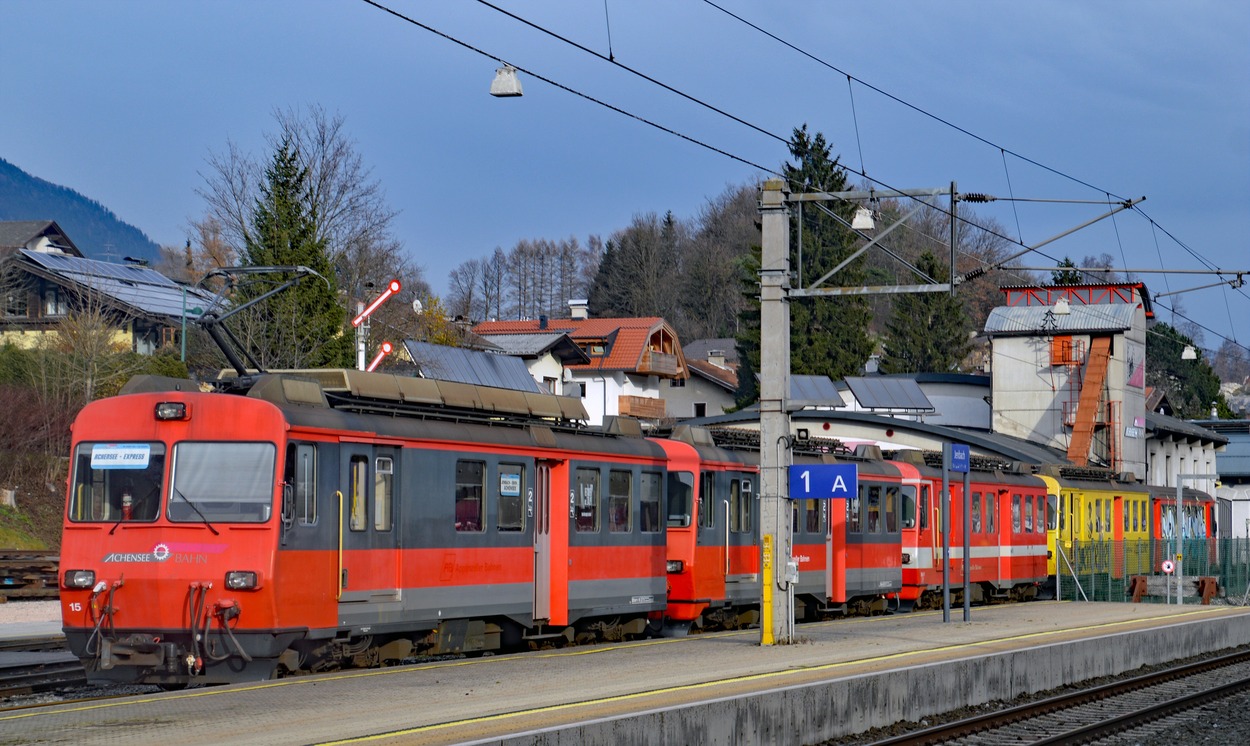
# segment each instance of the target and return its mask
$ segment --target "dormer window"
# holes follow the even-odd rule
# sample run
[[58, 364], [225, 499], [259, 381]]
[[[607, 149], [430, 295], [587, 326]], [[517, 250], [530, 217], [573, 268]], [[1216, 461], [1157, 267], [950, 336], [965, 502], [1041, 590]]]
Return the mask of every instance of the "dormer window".
[[49, 287], [44, 290], [43, 296], [44, 304], [44, 317], [54, 317], [66, 315], [67, 309], [64, 296], [57, 287]]
[[594, 356], [602, 356], [606, 354], [606, 345], [602, 342], [592, 342], [587, 347], [587, 354]]

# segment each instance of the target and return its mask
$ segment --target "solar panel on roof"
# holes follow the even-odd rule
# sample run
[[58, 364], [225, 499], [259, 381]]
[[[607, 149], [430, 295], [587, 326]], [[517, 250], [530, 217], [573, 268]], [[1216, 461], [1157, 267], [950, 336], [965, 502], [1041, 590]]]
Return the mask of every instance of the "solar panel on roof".
[[879, 409], [918, 412], [932, 412], [936, 409], [913, 378], [859, 377], [847, 377], [846, 383], [860, 405], [866, 409]]
[[188, 318], [194, 319], [201, 315], [193, 309], [207, 310], [212, 295], [195, 288], [186, 288], [184, 296], [184, 286], [147, 267], [131, 265], [122, 265], [66, 255], [21, 250], [24, 257], [57, 276], [148, 314], [180, 318], [185, 310]]
[[845, 402], [838, 392], [833, 381], [826, 376], [806, 375], [791, 375], [790, 404], [798, 406], [816, 406], [845, 407]]
[[544, 393], [532, 376], [522, 360], [511, 356], [450, 347], [409, 340], [404, 343], [409, 353], [418, 364], [425, 378], [449, 382], [469, 384], [537, 393]]

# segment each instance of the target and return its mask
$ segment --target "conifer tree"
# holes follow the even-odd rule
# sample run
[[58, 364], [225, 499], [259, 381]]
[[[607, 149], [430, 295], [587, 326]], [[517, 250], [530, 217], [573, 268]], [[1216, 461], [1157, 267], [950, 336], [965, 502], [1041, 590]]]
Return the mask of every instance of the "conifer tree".
[[[962, 300], [947, 293], [932, 292], [928, 293], [905, 293], [895, 296], [891, 316], [886, 326], [885, 351], [880, 370], [887, 373], [947, 372], [956, 370], [970, 349], [971, 321]], [[918, 259], [916, 267], [921, 273], [938, 282], [946, 282], [950, 272], [932, 253], [926, 250]]]
[[[254, 306], [241, 321], [243, 341], [249, 345], [260, 363], [267, 368], [341, 367], [350, 364], [353, 343], [342, 331], [347, 311], [337, 296], [334, 271], [324, 243], [316, 237], [314, 211], [308, 198], [307, 169], [301, 166], [297, 150], [288, 138], [281, 142], [265, 172], [265, 181], [261, 187], [252, 228], [248, 235], [243, 257], [245, 266], [304, 266], [313, 269], [324, 279], [310, 277]], [[234, 302], [242, 304], [291, 277], [290, 273], [274, 273], [239, 285]]]
[[[836, 380], [859, 372], [873, 350], [873, 343], [867, 331], [871, 313], [868, 303], [860, 296], [794, 298], [789, 303], [791, 318], [791, 374], [824, 375]], [[792, 272], [801, 273], [800, 284], [806, 286], [834, 268], [853, 252], [855, 234], [822, 210], [792, 208], [790, 261]], [[782, 171], [792, 192], [839, 192], [847, 189], [846, 174], [821, 133], [810, 134], [804, 125], [795, 129], [789, 147], [794, 163], [783, 164]], [[740, 350], [747, 350], [757, 361], [759, 353], [759, 298], [751, 297], [752, 312], [742, 314], [738, 337]], [[862, 285], [864, 276], [861, 259], [834, 274], [823, 286], [833, 287]], [[832, 201], [824, 204], [828, 209], [839, 214], [849, 223], [854, 207], [848, 202]]]

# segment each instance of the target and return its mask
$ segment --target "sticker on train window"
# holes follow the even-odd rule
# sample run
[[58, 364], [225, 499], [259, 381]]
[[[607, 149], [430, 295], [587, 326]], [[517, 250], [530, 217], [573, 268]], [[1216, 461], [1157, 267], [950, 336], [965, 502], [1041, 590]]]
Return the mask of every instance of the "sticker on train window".
[[144, 443], [136, 444], [96, 444], [92, 446], [91, 469], [144, 469], [148, 467], [150, 456], [150, 444]]
[[521, 482], [519, 473], [500, 473], [500, 494], [504, 496], [511, 496], [513, 497], [520, 496], [521, 490]]

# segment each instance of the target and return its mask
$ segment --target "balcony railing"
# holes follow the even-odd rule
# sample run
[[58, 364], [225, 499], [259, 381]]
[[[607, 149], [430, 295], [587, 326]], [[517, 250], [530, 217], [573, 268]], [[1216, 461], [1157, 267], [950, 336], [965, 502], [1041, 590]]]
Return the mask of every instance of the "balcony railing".
[[666, 402], [662, 399], [629, 395], [620, 395], [618, 399], [618, 410], [620, 415], [633, 417], [641, 419], [661, 419], [667, 416]]

